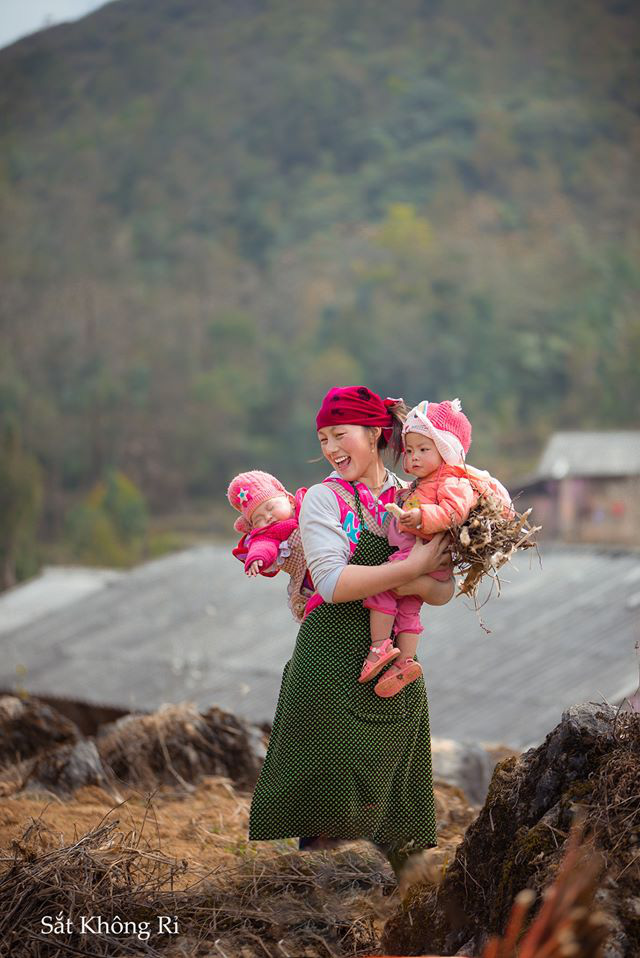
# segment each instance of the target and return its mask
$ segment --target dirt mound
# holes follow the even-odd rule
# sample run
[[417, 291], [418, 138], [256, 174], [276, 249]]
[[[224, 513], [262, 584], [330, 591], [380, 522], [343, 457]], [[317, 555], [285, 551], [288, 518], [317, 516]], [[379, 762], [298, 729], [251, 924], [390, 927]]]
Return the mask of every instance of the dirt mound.
[[204, 774], [229, 776], [240, 789], [250, 787], [256, 782], [264, 754], [262, 735], [231, 714], [213, 706], [202, 714], [192, 703], [166, 705], [150, 715], [127, 715], [99, 730], [96, 742], [102, 760], [122, 782], [149, 787], [159, 782], [180, 784], [187, 788]]
[[81, 734], [75, 724], [50, 706], [35, 699], [25, 699], [12, 695], [1, 695], [0, 700], [0, 767], [16, 763], [59, 745], [78, 742]]
[[610, 919], [612, 929], [605, 953], [608, 958], [638, 958], [640, 948], [640, 715], [619, 713], [610, 706], [589, 704], [570, 708], [540, 747], [500, 762], [494, 773], [484, 807], [469, 829], [439, 887], [427, 881], [413, 887], [399, 911], [387, 923], [382, 945], [387, 954], [479, 954], [489, 934], [503, 934], [514, 897], [525, 886], [540, 894], [555, 878], [576, 807], [583, 806], [594, 847], [602, 854], [607, 872], [595, 899]]
[[96, 785], [108, 791], [114, 800], [122, 800], [121, 786], [132, 785], [143, 788], [154, 788], [161, 784], [179, 785], [188, 792], [204, 776], [221, 776], [230, 778], [238, 788], [245, 789], [254, 785], [266, 750], [266, 737], [261, 728], [251, 725], [216, 707], [202, 713], [190, 702], [166, 705], [152, 714], [134, 713], [122, 715], [115, 721], [97, 726], [97, 735], [84, 737], [76, 725], [50, 705], [34, 697], [2, 696], [0, 702], [0, 795], [13, 794], [21, 790], [38, 791], [65, 798], [82, 786]]

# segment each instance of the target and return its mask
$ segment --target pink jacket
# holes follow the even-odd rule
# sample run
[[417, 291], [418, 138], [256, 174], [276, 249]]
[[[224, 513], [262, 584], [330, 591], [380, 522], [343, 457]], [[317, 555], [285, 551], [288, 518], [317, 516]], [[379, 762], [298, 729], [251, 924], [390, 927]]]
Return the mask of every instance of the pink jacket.
[[232, 554], [244, 564], [245, 570], [256, 560], [263, 559], [263, 564], [259, 574], [271, 577], [276, 575], [279, 569], [272, 572], [265, 572], [278, 558], [280, 544], [289, 538], [298, 527], [298, 521], [300, 509], [307, 488], [300, 488], [295, 495], [295, 507], [294, 516], [288, 519], [279, 521], [268, 526], [245, 533], [239, 541], [237, 546], [232, 550]]
[[279, 551], [279, 545], [287, 539], [298, 526], [298, 521], [294, 517], [273, 523], [263, 528], [253, 530], [242, 538], [232, 553], [243, 562], [246, 570], [255, 560], [263, 560], [262, 569], [266, 570], [276, 561]]
[[440, 467], [428, 476], [419, 480], [415, 489], [409, 493], [402, 504], [405, 510], [417, 507], [421, 512], [421, 527], [414, 531], [419, 537], [430, 539], [434, 533], [448, 529], [453, 522], [458, 523], [463, 522], [477, 503], [480, 492], [489, 491], [504, 503], [506, 511], [511, 509], [511, 499], [505, 487], [487, 472], [468, 465], [462, 466], [454, 466], [442, 463]]

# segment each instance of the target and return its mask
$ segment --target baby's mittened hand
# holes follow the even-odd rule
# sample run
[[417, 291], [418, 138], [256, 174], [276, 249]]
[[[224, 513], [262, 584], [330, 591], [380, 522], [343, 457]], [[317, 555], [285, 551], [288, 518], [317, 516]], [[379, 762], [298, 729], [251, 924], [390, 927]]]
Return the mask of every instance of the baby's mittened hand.
[[402, 527], [409, 528], [418, 528], [421, 521], [420, 509], [416, 507], [404, 512], [403, 516], [399, 520]]
[[251, 563], [247, 570], [246, 568], [246, 574], [250, 576], [256, 576], [263, 564], [263, 560], [259, 559]]

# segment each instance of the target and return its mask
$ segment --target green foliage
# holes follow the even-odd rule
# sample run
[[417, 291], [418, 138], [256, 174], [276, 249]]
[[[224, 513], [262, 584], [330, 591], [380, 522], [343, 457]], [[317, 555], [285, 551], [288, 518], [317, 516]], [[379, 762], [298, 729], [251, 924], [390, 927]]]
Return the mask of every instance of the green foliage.
[[34, 574], [37, 568], [36, 530], [42, 504], [43, 486], [41, 469], [34, 456], [23, 449], [20, 434], [17, 427], [9, 422], [5, 422], [0, 439], [0, 588], [7, 588]]
[[78, 504], [69, 511], [66, 522], [66, 537], [75, 558], [85, 563], [115, 566], [127, 566], [140, 559], [147, 527], [147, 508], [141, 493], [130, 479], [119, 470], [109, 469], [103, 480], [95, 484], [84, 502]]
[[127, 566], [136, 558], [120, 540], [109, 516], [101, 509], [85, 503], [73, 507], [68, 514], [66, 524], [66, 536], [68, 544], [76, 561], [89, 564], [112, 566]]
[[[190, 496], [221, 497], [233, 472], [260, 465], [294, 486], [320, 478], [313, 415], [327, 387], [356, 381], [412, 402], [459, 395], [474, 424], [473, 461], [514, 480], [531, 468], [549, 431], [561, 428], [637, 427], [640, 423], [638, 289], [639, 206], [636, 175], [640, 123], [634, 5], [606, 0], [478, 3], [368, 0], [275, 0], [265, 5], [185, 4], [160, 0], [154, 7], [108, 4], [90, 18], [29, 38], [0, 52], [0, 203], [10, 228], [0, 238], [3, 284], [0, 402], [8, 419], [21, 423], [25, 447], [45, 468], [52, 504], [87, 492], [113, 463], [136, 482], [155, 511], [172, 510]], [[119, 563], [135, 553], [145, 513], [105, 478], [101, 504], [86, 503], [69, 524], [79, 554]]]
[[102, 488], [98, 487], [99, 491], [97, 497], [95, 489], [91, 501], [109, 517], [120, 539], [128, 545], [145, 534], [147, 523], [147, 509], [142, 495], [133, 482], [121, 472], [114, 469], [109, 469]]

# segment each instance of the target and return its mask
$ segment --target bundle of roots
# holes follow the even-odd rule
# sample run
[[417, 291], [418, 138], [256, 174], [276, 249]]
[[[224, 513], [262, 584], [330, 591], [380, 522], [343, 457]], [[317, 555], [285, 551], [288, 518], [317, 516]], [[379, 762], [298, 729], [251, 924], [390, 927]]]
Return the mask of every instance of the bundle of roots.
[[492, 578], [500, 592], [499, 569], [519, 551], [537, 547], [534, 534], [543, 527], [529, 525], [530, 509], [520, 515], [514, 508], [508, 509], [491, 493], [483, 493], [465, 521], [451, 526], [449, 530], [453, 539], [452, 554], [455, 572], [463, 577], [457, 595], [464, 594], [476, 599], [478, 588], [482, 579], [486, 576]]

